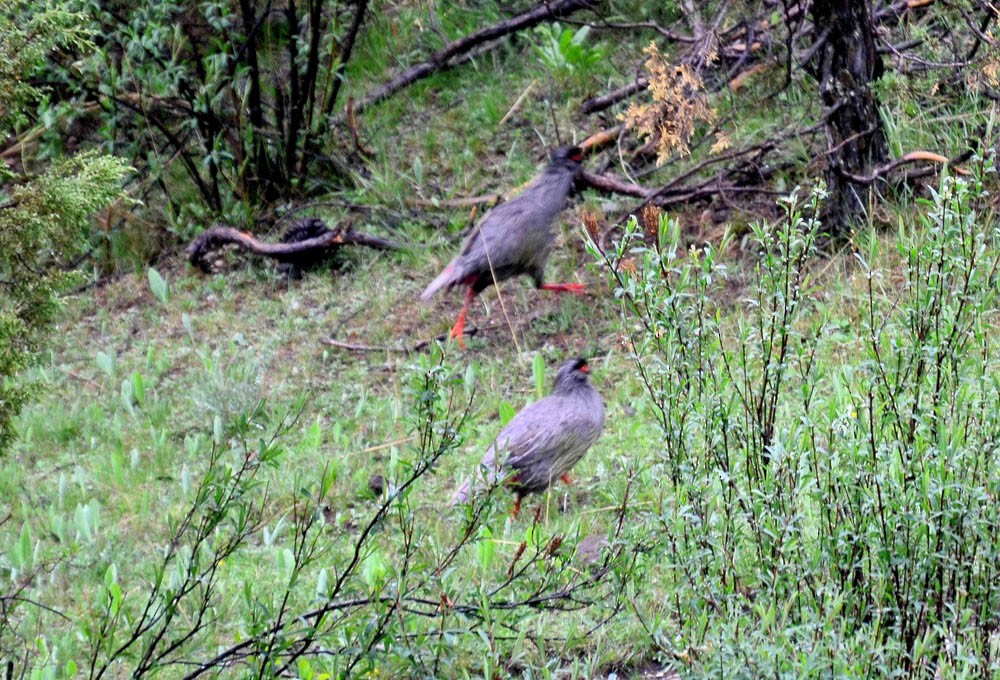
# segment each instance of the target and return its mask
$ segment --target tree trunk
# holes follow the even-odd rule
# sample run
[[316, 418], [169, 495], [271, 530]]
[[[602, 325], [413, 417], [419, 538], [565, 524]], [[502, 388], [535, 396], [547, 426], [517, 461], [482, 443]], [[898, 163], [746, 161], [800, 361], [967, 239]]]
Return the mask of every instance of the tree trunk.
[[888, 149], [872, 84], [883, 72], [882, 60], [875, 47], [870, 0], [814, 0], [810, 9], [818, 46], [809, 69], [818, 82], [828, 118], [826, 128], [828, 146], [826, 178], [829, 195], [824, 211], [824, 221], [831, 236], [838, 237], [848, 233], [853, 223], [867, 213], [868, 195], [878, 184], [867, 187], [851, 182], [843, 174], [866, 175], [874, 168], [886, 162]]

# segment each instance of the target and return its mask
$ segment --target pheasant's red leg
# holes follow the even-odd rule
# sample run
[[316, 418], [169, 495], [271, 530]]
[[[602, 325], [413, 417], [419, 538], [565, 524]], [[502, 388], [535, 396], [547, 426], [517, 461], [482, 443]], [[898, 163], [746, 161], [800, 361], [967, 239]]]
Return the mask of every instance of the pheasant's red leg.
[[585, 285], [578, 283], [545, 283], [540, 287], [544, 290], [553, 291], [557, 293], [566, 292], [571, 292], [577, 294], [583, 294], [585, 291]]
[[564, 483], [568, 485], [572, 485], [573, 484], [573, 480], [569, 474], [570, 473], [565, 473], [560, 476], [560, 480], [564, 482]]
[[458, 346], [464, 350], [465, 346], [463, 338], [465, 321], [469, 305], [476, 294], [472, 286], [468, 286], [465, 302], [456, 322], [450, 332], [450, 337], [457, 340]]
[[520, 511], [521, 502], [522, 498], [520, 495], [517, 495], [515, 501], [512, 511], [512, 519], [516, 519]]

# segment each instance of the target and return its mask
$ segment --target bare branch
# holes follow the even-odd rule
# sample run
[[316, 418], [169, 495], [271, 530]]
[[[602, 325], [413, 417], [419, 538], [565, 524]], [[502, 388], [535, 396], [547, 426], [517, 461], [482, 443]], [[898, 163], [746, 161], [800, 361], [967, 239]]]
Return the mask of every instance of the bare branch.
[[631, 183], [611, 176], [584, 171], [581, 175], [582, 182], [588, 186], [609, 193], [627, 195], [642, 198], [646, 198], [653, 194], [654, 190], [648, 189], [637, 184]]
[[296, 262], [322, 256], [344, 245], [360, 245], [383, 250], [398, 250], [401, 246], [381, 238], [360, 232], [355, 232], [349, 227], [330, 230], [320, 236], [290, 243], [268, 243], [260, 240], [250, 234], [231, 227], [217, 225], [204, 232], [189, 245], [186, 251], [190, 262], [206, 272], [208, 265], [207, 257], [210, 252], [225, 243], [233, 243], [254, 254], [274, 259], [280, 262]]
[[903, 156], [876, 168], [870, 173], [866, 175], [853, 174], [843, 170], [839, 170], [840, 175], [854, 183], [864, 185], [871, 185], [878, 181], [897, 168], [907, 164], [925, 161], [948, 165], [956, 174], [968, 175], [969, 171], [955, 165], [963, 162], [972, 156], [972, 150], [963, 153], [951, 159], [936, 153], [924, 151], [917, 151], [908, 153]]
[[587, 100], [580, 105], [580, 112], [583, 114], [590, 114], [604, 110], [626, 99], [639, 92], [648, 89], [649, 81], [647, 77], [642, 77], [629, 84], [612, 91], [604, 95], [598, 96]]
[[478, 31], [448, 44], [425, 61], [408, 68], [355, 103], [353, 112], [358, 113], [371, 106], [380, 102], [404, 88], [437, 72], [455, 66], [463, 55], [467, 55], [479, 46], [525, 29], [533, 27], [547, 20], [557, 18], [589, 6], [589, 0], [557, 0], [541, 3], [531, 10]]

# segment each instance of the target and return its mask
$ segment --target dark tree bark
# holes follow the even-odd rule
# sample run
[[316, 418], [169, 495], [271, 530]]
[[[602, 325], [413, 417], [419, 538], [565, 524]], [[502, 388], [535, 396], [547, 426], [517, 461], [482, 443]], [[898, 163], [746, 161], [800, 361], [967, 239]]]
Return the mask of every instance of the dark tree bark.
[[844, 236], [857, 219], [866, 215], [868, 191], [877, 190], [878, 184], [863, 186], [852, 181], [847, 175], [867, 176], [872, 168], [886, 163], [888, 149], [872, 84], [883, 74], [883, 64], [875, 44], [870, 0], [815, 0], [809, 8], [818, 42], [809, 69], [818, 82], [828, 117], [827, 125], [826, 178], [829, 196], [824, 212], [824, 221], [831, 236]]

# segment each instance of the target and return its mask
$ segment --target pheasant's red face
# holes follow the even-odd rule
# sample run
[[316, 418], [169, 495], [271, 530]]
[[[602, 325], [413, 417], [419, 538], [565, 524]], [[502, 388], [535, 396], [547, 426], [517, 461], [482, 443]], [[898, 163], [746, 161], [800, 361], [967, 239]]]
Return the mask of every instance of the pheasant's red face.
[[571, 158], [574, 162], [582, 162], [583, 160], [583, 152], [579, 152], [572, 155]]
[[590, 370], [590, 369], [589, 365], [585, 363], [578, 368], [579, 371], [585, 374], [589, 374]]

